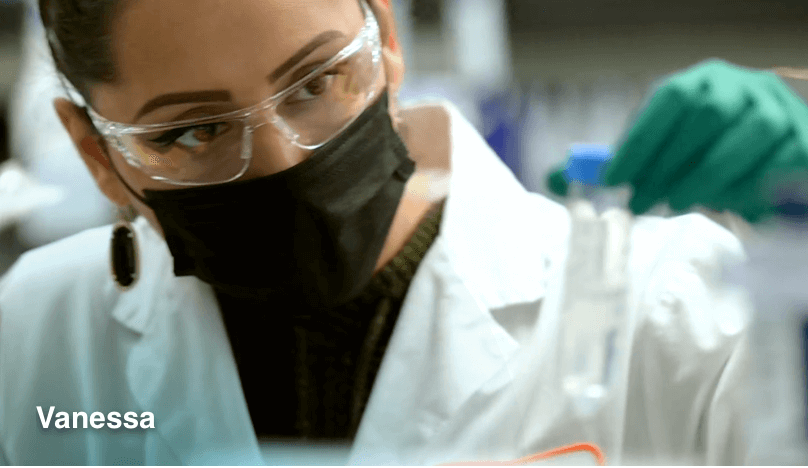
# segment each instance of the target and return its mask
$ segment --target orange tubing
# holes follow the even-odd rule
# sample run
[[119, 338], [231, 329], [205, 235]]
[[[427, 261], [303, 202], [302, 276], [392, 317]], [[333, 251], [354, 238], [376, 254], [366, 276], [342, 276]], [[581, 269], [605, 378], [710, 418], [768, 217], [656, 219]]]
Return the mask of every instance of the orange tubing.
[[587, 451], [591, 453], [600, 466], [605, 466], [606, 462], [605, 457], [602, 451], [597, 445], [589, 443], [579, 443], [551, 449], [547, 451], [520, 458], [516, 460], [503, 462], [486, 461], [472, 462], [446, 463], [438, 466], [504, 466], [521, 465], [561, 455], [583, 451]]

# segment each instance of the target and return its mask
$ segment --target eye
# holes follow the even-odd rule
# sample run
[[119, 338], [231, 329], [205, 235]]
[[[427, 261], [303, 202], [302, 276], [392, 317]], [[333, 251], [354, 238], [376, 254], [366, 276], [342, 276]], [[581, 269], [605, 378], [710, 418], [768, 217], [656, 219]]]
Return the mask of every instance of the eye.
[[292, 104], [309, 101], [315, 99], [320, 96], [327, 93], [334, 83], [335, 78], [340, 73], [337, 71], [330, 71], [317, 76], [308, 82], [301, 88], [289, 97], [286, 101], [287, 104]]
[[224, 122], [217, 122], [196, 126], [179, 128], [168, 131], [156, 138], [149, 140], [161, 147], [168, 147], [178, 143], [187, 148], [194, 149], [199, 146], [210, 142], [215, 138], [230, 129], [231, 124]]

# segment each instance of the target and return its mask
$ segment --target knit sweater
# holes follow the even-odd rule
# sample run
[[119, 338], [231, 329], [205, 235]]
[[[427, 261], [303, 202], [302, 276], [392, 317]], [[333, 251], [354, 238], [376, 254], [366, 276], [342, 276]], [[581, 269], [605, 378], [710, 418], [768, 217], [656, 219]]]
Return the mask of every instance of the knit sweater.
[[305, 310], [283, 315], [267, 313], [271, 308], [266, 302], [230, 296], [216, 290], [218, 300], [238, 368], [243, 389], [256, 434], [260, 438], [326, 439], [333, 441], [351, 441], [355, 435], [393, 329], [411, 281], [419, 264], [438, 233], [443, 207], [441, 202], [425, 216], [413, 237], [383, 269], [376, 273], [369, 284], [357, 298], [342, 306], [319, 310]]

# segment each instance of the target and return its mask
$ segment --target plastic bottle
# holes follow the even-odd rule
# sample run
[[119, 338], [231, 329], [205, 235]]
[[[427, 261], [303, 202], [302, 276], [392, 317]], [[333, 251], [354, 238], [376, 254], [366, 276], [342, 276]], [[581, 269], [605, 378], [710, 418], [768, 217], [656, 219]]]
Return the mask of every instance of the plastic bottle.
[[633, 218], [626, 208], [630, 193], [626, 189], [606, 187], [602, 184], [603, 173], [612, 156], [609, 146], [577, 144], [570, 148], [566, 172], [570, 185], [568, 208], [571, 218], [570, 245], [566, 269], [562, 323], [562, 337], [559, 367], [563, 388], [581, 415], [592, 414], [598, 410], [615, 384], [621, 355], [625, 350], [628, 288], [627, 268], [629, 237]]
[[805, 375], [808, 364], [808, 183], [802, 188], [778, 195], [780, 199], [777, 215], [758, 227], [757, 236], [746, 244], [747, 262], [727, 267], [725, 280], [745, 288], [754, 306], [750, 324], [749, 342], [751, 362], [748, 386], [749, 415], [747, 431], [751, 457], [748, 464], [781, 465], [808, 465], [808, 380]]

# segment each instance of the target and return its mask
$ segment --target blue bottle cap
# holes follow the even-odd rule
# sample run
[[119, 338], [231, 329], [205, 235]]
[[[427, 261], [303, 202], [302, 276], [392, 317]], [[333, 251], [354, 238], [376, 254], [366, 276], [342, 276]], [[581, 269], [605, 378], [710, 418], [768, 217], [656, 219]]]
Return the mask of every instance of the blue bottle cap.
[[610, 145], [594, 144], [574, 144], [570, 146], [565, 174], [569, 181], [575, 181], [587, 185], [603, 185], [605, 171], [613, 156]]

